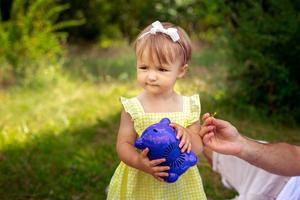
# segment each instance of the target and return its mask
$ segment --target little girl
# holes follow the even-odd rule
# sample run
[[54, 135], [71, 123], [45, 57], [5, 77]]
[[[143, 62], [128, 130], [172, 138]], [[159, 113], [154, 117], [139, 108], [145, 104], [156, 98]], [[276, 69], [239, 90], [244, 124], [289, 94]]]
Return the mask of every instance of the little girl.
[[190, 168], [174, 183], [169, 183], [163, 182], [163, 177], [168, 176], [168, 166], [160, 166], [165, 160], [164, 158], [155, 160], [149, 160], [147, 156], [148, 148], [138, 153], [133, 144], [137, 137], [140, 136], [144, 129], [150, 125], [159, 122], [162, 118], [167, 117], [174, 123], [170, 124], [177, 130], [177, 138], [181, 140], [179, 146], [182, 152], [192, 150], [198, 155], [202, 150], [202, 141], [197, 135], [200, 128], [199, 118], [200, 116], [200, 103], [198, 95], [188, 96], [182, 96], [174, 91], [174, 86], [177, 79], [183, 77], [187, 71], [188, 63], [191, 57], [191, 46], [189, 38], [183, 29], [170, 23], [161, 23], [156, 21], [142, 31], [135, 42], [135, 50], [137, 61], [137, 81], [143, 90], [138, 96], [131, 98], [127, 98], [121, 97], [121, 102], [124, 108], [121, 114], [121, 118], [117, 141], [117, 151], [121, 162], [117, 168], [110, 182], [107, 199], [133, 199], [137, 200], [162, 199], [206, 199], [200, 175], [196, 166]]

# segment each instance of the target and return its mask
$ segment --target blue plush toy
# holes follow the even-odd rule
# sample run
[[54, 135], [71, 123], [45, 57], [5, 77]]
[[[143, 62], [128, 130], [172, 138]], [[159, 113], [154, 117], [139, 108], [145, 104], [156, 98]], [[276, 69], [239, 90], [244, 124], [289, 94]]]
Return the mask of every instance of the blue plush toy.
[[166, 158], [165, 162], [160, 165], [165, 166], [170, 166], [170, 170], [168, 172], [169, 176], [164, 178], [165, 181], [171, 183], [176, 181], [180, 175], [184, 173], [188, 168], [195, 165], [198, 160], [196, 155], [192, 151], [189, 153], [185, 152], [181, 154], [181, 150], [178, 146], [180, 142], [176, 137], [176, 133], [175, 129], [169, 126], [170, 122], [169, 118], [164, 118], [158, 123], [152, 125], [145, 129], [140, 138], [135, 141], [135, 146], [139, 149], [144, 149], [148, 146], [149, 150], [148, 156], [150, 160], [162, 158]]

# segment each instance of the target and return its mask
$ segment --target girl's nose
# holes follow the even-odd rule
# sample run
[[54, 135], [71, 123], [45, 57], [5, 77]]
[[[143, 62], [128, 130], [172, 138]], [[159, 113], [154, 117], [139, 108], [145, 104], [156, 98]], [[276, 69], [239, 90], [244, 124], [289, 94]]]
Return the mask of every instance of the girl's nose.
[[154, 81], [157, 79], [157, 75], [155, 71], [154, 70], [150, 70], [148, 74], [148, 78], [149, 80]]

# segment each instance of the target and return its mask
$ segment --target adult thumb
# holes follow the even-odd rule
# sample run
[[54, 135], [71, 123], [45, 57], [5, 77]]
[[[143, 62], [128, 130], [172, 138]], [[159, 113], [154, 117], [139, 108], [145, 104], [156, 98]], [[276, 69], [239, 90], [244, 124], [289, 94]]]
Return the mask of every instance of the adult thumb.
[[218, 128], [216, 129], [221, 129], [226, 128], [230, 126], [230, 123], [224, 120], [214, 118], [213, 120], [213, 124], [216, 124], [214, 125]]

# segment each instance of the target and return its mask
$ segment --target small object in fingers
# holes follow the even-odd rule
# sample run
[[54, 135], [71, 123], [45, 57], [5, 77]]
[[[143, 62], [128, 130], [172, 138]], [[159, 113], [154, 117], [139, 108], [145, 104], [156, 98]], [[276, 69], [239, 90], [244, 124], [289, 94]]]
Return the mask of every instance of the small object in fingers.
[[215, 117], [217, 114], [216, 110], [211, 116], [211, 117]]

